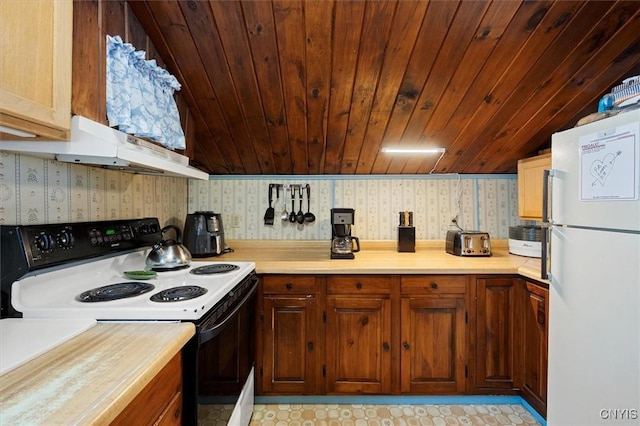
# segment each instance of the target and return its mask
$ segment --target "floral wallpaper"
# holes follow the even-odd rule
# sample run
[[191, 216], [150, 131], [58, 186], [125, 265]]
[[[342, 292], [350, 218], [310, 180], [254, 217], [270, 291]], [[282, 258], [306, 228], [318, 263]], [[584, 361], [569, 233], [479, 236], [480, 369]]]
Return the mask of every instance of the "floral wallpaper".
[[[157, 216], [162, 225], [172, 224], [183, 227], [186, 214], [200, 210], [222, 213], [226, 239], [248, 239], [325, 240], [331, 237], [330, 209], [334, 207], [355, 208], [354, 234], [366, 240], [396, 240], [399, 212], [407, 210], [413, 212], [417, 239], [443, 239], [448, 229], [454, 229], [450, 220], [455, 217], [463, 229], [488, 231], [493, 238], [507, 239], [509, 226], [522, 224], [517, 215], [517, 179], [515, 175], [478, 175], [368, 176], [256, 176], [212, 177], [209, 181], [132, 174], [0, 151], [0, 225], [93, 221]], [[265, 225], [263, 217], [268, 206], [268, 187], [270, 183], [288, 186], [309, 184], [311, 196], [309, 206], [317, 220], [300, 224], [281, 219], [283, 212], [308, 212], [306, 190], [301, 204], [297, 190], [293, 204], [290, 191], [279, 190], [279, 199], [273, 193], [274, 225]]]
[[[509, 226], [521, 224], [517, 211], [517, 179], [515, 175], [448, 175], [404, 176], [307, 176], [293, 177], [275, 176], [218, 178], [213, 176], [209, 181], [189, 180], [188, 211], [211, 211], [222, 213], [226, 239], [329, 239], [331, 235], [330, 209], [334, 207], [355, 208], [355, 222], [352, 233], [366, 240], [396, 240], [400, 211], [413, 211], [417, 239], [444, 239], [447, 230], [452, 229], [451, 219], [457, 216], [457, 222], [463, 229], [488, 231], [493, 238], [507, 239]], [[300, 210], [298, 193], [292, 206], [289, 191], [284, 204], [281, 190], [279, 203], [274, 192], [275, 221], [273, 225], [265, 225], [263, 217], [268, 206], [268, 187], [270, 183], [285, 185], [311, 185], [310, 211], [316, 216], [315, 222], [300, 224], [280, 219], [284, 211]], [[306, 193], [303, 198], [302, 211], [307, 212]]]
[[158, 217], [162, 225], [173, 224], [182, 226], [186, 215], [187, 179], [133, 174], [99, 168], [60, 162], [42, 158], [9, 153], [0, 151], [0, 225], [57, 223], [91, 221], [145, 217]]

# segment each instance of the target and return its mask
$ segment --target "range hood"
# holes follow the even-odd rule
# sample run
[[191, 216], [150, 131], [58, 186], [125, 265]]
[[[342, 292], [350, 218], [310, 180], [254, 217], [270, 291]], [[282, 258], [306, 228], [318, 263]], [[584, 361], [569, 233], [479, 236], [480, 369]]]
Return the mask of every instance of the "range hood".
[[208, 174], [189, 165], [189, 159], [185, 156], [141, 139], [80, 116], [73, 116], [71, 120], [71, 141], [0, 141], [0, 150], [56, 159], [58, 161], [102, 167], [128, 172], [161, 176], [181, 177], [206, 180], [210, 178]]

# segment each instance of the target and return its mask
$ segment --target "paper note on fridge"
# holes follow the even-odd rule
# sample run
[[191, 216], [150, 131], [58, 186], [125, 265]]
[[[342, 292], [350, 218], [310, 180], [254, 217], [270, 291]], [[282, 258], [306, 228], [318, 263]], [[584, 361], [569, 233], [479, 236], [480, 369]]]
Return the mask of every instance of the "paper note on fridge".
[[580, 169], [580, 192], [579, 197], [580, 201], [616, 201], [639, 200], [640, 148], [640, 126], [637, 122], [601, 132], [591, 134], [580, 137], [579, 149]]

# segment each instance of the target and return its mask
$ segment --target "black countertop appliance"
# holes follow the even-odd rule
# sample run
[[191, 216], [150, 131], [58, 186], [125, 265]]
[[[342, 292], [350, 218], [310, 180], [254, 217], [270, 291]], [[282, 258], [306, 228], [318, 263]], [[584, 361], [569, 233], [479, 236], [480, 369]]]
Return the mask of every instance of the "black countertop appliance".
[[183, 237], [183, 243], [194, 258], [200, 258], [220, 255], [229, 249], [225, 245], [222, 218], [221, 214], [210, 211], [197, 211], [187, 215], [184, 228]]

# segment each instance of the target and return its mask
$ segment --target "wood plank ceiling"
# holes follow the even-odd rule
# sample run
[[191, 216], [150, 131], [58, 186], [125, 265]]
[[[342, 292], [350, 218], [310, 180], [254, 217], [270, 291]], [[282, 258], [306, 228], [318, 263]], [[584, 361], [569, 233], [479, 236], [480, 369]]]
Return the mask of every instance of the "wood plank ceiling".
[[550, 135], [557, 130], [575, 126], [578, 119], [597, 110], [597, 100], [625, 77], [640, 74], [640, 1], [356, 1], [340, 0], [160, 1], [129, 1], [129, 5], [173, 74], [183, 83], [183, 95], [196, 122], [196, 142], [186, 150], [195, 165], [212, 174], [403, 174], [430, 173], [440, 155], [393, 157], [380, 151], [382, 146], [441, 147], [447, 150], [433, 171], [467, 173], [512, 173], [518, 160], [550, 146]]

